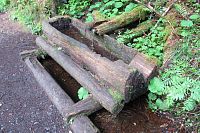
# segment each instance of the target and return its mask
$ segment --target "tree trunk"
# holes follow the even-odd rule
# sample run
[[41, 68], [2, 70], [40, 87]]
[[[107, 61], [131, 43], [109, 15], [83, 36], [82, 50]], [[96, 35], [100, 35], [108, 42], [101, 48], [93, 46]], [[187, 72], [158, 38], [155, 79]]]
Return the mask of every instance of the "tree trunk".
[[138, 20], [143, 19], [147, 16], [145, 15], [149, 12], [146, 11], [144, 6], [139, 6], [137, 7], [131, 11], [130, 12], [126, 12], [118, 16], [117, 16], [111, 20], [107, 22], [102, 23], [101, 25], [97, 26], [94, 28], [97, 34], [102, 35], [104, 34], [112, 31], [127, 25]]

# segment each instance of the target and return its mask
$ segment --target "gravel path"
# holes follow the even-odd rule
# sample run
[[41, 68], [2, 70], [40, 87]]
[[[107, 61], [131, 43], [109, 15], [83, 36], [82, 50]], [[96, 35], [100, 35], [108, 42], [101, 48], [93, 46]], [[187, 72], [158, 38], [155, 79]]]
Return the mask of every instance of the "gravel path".
[[49, 101], [47, 96], [37, 83], [33, 76], [25, 64], [20, 58], [19, 53], [25, 50], [33, 49], [35, 46], [35, 37], [30, 33], [26, 31], [18, 24], [9, 20], [8, 14], [0, 14], [0, 132], [5, 133], [27, 133], [31, 132], [38, 133], [62, 133], [66, 131], [61, 115], [58, 112], [54, 105]]

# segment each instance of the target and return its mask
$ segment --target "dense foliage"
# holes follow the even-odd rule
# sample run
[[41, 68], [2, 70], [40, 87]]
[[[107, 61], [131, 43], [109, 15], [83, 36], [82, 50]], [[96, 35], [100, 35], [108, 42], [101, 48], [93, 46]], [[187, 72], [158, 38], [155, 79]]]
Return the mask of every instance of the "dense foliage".
[[79, 0], [69, 0], [67, 4], [61, 4], [58, 8], [58, 14], [62, 15], [67, 14], [74, 17], [79, 18], [80, 18], [85, 14], [84, 12], [88, 6], [89, 6], [91, 1], [89, 0], [83, 0], [85, 1]]

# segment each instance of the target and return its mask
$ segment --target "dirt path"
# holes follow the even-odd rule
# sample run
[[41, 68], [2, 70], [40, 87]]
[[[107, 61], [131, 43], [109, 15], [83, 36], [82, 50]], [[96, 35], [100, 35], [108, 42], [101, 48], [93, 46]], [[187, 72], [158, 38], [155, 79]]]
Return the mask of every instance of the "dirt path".
[[58, 132], [62, 133], [66, 131], [61, 117], [56, 109], [48, 99], [46, 95], [39, 86], [31, 73], [28, 69], [24, 62], [22, 62], [20, 58], [19, 53], [24, 50], [33, 49], [35, 46], [35, 36], [32, 35], [24, 30], [22, 30], [23, 28], [16, 23], [11, 21], [9, 21], [8, 14], [0, 14], [0, 132], [6, 133], [10, 132], [15, 133], [30, 133], [28, 132], [45, 133], [49, 132], [53, 133]]

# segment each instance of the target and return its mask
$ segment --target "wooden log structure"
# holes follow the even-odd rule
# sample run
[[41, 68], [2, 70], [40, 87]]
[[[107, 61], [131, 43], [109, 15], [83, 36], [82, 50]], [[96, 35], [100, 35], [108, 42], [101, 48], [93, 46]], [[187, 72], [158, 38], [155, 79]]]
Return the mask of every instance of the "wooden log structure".
[[[21, 55], [23, 59], [32, 72], [37, 81], [44, 90], [48, 96], [49, 98], [56, 107], [61, 115], [62, 115], [64, 119], [68, 119], [65, 117], [67, 117], [66, 114], [68, 114], [67, 109], [75, 105], [71, 98], [67, 95], [64, 91], [56, 82], [51, 76], [44, 68], [37, 59], [35, 55], [34, 56], [34, 51], [24, 51], [26, 52], [22, 52]], [[72, 132], [77, 133], [84, 133], [82, 132], [91, 133], [98, 133], [99, 131], [95, 126], [90, 120], [89, 118], [83, 115], [82, 115], [72, 119], [74, 120], [70, 123], [66, 123], [69, 128], [70, 128]], [[98, 107], [99, 107], [99, 104], [93, 101], [89, 103]], [[87, 100], [88, 102], [89, 100], [90, 102], [91, 98]]]
[[[48, 40], [53, 45], [57, 46], [61, 46], [66, 54], [66, 53], [77, 63], [81, 66], [85, 68], [90, 69], [93, 73], [94, 78], [98, 81], [102, 81], [102, 77], [96, 76], [96, 72], [91, 70], [96, 70], [96, 66], [89, 66], [85, 65], [85, 62], [75, 59], [84, 56], [84, 60], [88, 60], [88, 61], [92, 59], [94, 64], [98, 61], [102, 59], [105, 65], [108, 61], [110, 64], [114, 64], [114, 69], [115, 73], [117, 69], [121, 67], [115, 67], [118, 63], [127, 72], [127, 68], [130, 69], [137, 68], [140, 73], [137, 72], [139, 76], [135, 76], [137, 81], [142, 82], [136, 87], [134, 87], [132, 94], [129, 95], [129, 100], [132, 96], [132, 100], [143, 94], [147, 92], [147, 89], [145, 85], [156, 72], [156, 65], [150, 62], [146, 57], [135, 50], [128, 47], [124, 45], [120, 44], [113, 38], [107, 35], [99, 36], [95, 34], [91, 31], [91, 27], [87, 25], [76, 19], [65, 16], [50, 18], [50, 21], [43, 21], [43, 32]], [[113, 54], [123, 61], [112, 62], [94, 53], [86, 46], [64, 34], [59, 31], [64, 29], [68, 27], [70, 23], [80, 31], [80, 33], [90, 40], [98, 43], [100, 47]], [[74, 117], [76, 113], [77, 115], [87, 112], [88, 108], [84, 108], [78, 110], [80, 111], [73, 111], [73, 109], [67, 110], [70, 112], [67, 115], [70, 117]], [[69, 52], [68, 48], [75, 47], [75, 50], [84, 51], [85, 55], [79, 54], [79, 51], [78, 56], [73, 54], [72, 55], [73, 51]], [[109, 83], [108, 83], [106, 79], [106, 82], [100, 82], [105, 86], [112, 86], [112, 88], [118, 90]], [[65, 65], [64, 60], [59, 63], [64, 69]], [[94, 102], [90, 102], [91, 104], [94, 103], [93, 107], [100, 108]], [[94, 96], [92, 97], [97, 101], [105, 108]], [[53, 58], [58, 62], [59, 58]], [[110, 70], [106, 68], [108, 66], [104, 66], [105, 70]], [[91, 58], [85, 59], [86, 56]], [[72, 107], [75, 108], [79, 106], [79, 105]], [[141, 72], [145, 77], [141, 76]], [[93, 112], [92, 110], [88, 112]], [[74, 43], [75, 41], [75, 45], [73, 45]], [[127, 102], [130, 100], [125, 101]], [[95, 56], [95, 61], [94, 59]], [[105, 73], [103, 76], [104, 77]]]
[[63, 47], [64, 51], [72, 58], [78, 63], [82, 66], [86, 67], [89, 71], [90, 71], [101, 81], [105, 82], [109, 84], [114, 88], [121, 93], [124, 98], [125, 102], [128, 102], [131, 98], [132, 93], [134, 89], [136, 89], [139, 83], [137, 82], [132, 82], [133, 80], [138, 81], [133, 78], [138, 76], [135, 75], [139, 75], [142, 77], [143, 75], [137, 71], [137, 70], [132, 67], [130, 67], [125, 63], [121, 60], [113, 62], [105, 58], [100, 55], [93, 52], [84, 44], [74, 39], [67, 36], [56, 30], [52, 26], [47, 29], [46, 27], [44, 32], [47, 37], [49, 41], [52, 45], [57, 45]]
[[65, 70], [75, 79], [84, 87], [88, 89], [88, 91], [92, 94], [94, 99], [100, 103], [103, 107], [112, 113], [115, 114], [119, 113], [122, 109], [124, 105], [124, 101], [123, 98], [119, 99], [119, 101], [115, 100], [112, 95], [107, 91], [110, 90], [114, 91], [112, 87], [108, 86], [104, 86], [87, 71], [82, 68], [76, 63], [66, 54], [65, 54], [61, 51], [59, 51], [54, 47], [50, 45], [44, 40], [40, 37], [39, 36], [36, 40], [36, 44], [39, 46], [49, 54], [53, 59], [57, 61], [58, 64], [62, 66], [64, 70]]
[[94, 28], [96, 33], [100, 35], [103, 35], [104, 34], [112, 31], [125, 26], [133, 22], [138, 20], [143, 19], [147, 16], [145, 15], [149, 12], [148, 11], [144, 9], [146, 8], [143, 6], [139, 6], [135, 8], [132, 11], [123, 13], [124, 14], [119, 15], [107, 22], [105, 22], [95, 27]]

